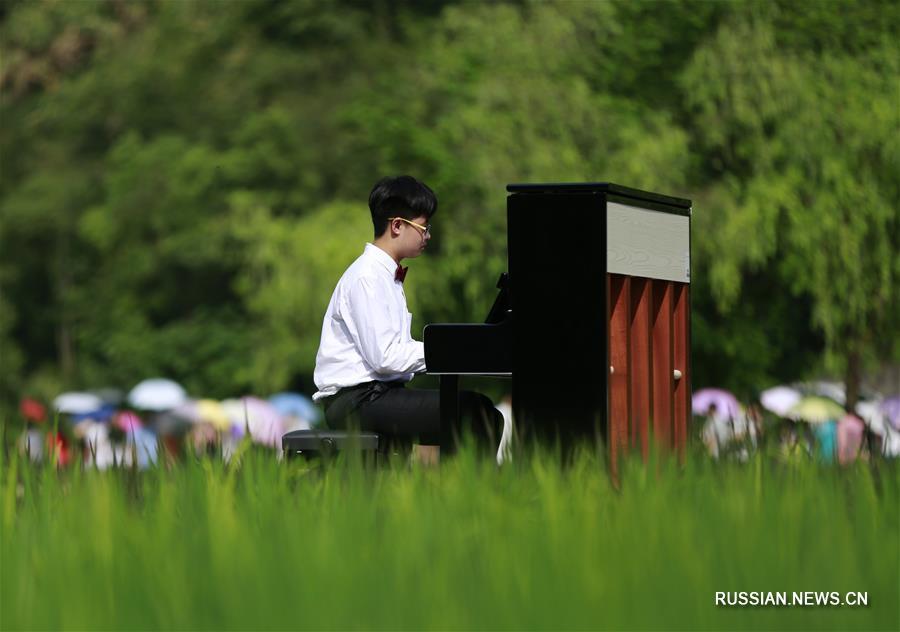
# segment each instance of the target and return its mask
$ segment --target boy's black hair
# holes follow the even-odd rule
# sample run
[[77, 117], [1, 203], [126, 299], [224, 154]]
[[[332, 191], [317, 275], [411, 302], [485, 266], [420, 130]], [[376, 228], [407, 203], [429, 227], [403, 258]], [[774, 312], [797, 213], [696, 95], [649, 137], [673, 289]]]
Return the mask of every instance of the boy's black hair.
[[438, 204], [435, 194], [427, 185], [408, 175], [383, 177], [374, 186], [369, 197], [369, 206], [373, 223], [375, 238], [381, 237], [387, 229], [389, 217], [400, 217], [410, 220], [423, 215], [430, 219], [437, 212]]

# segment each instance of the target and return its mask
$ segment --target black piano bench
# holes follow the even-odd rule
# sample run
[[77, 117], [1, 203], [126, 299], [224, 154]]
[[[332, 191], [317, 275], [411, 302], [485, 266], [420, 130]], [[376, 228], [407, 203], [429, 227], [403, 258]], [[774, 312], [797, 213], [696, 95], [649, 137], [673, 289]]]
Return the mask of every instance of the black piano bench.
[[351, 449], [360, 451], [367, 462], [370, 458], [374, 461], [378, 455], [381, 439], [378, 434], [369, 432], [353, 432], [341, 430], [309, 429], [311, 430], [298, 430], [287, 433], [282, 437], [282, 448], [286, 458], [301, 457], [309, 458], [316, 457], [330, 458], [341, 452]]

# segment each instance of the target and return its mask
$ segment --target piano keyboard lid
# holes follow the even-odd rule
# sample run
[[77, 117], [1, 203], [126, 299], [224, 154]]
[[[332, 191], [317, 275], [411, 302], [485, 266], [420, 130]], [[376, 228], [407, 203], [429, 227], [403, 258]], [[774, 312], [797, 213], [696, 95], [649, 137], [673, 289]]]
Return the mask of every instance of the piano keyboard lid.
[[684, 209], [690, 209], [692, 204], [691, 199], [679, 198], [632, 188], [608, 182], [587, 182], [585, 183], [515, 183], [506, 185], [506, 190], [510, 193], [559, 193], [582, 192], [607, 192], [611, 194], [633, 199], [676, 207]]

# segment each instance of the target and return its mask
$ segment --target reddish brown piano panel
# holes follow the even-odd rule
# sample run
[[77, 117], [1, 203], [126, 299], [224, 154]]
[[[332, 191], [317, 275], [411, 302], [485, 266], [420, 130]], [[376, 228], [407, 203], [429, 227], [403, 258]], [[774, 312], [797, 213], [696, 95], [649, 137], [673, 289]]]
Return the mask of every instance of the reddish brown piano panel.
[[609, 316], [609, 359], [610, 369], [608, 398], [609, 404], [608, 441], [611, 463], [615, 469], [623, 450], [638, 449], [647, 457], [651, 435], [662, 446], [676, 449], [683, 455], [687, 440], [690, 411], [690, 297], [688, 284], [614, 274], [608, 274]]

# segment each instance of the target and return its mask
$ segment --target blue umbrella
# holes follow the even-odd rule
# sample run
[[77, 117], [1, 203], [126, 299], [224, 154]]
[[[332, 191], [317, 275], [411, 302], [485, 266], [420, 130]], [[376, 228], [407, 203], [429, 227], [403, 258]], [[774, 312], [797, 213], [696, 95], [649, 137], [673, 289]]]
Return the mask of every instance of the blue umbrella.
[[116, 412], [116, 409], [113, 405], [105, 404], [95, 410], [71, 415], [73, 423], [79, 423], [88, 419], [101, 422], [108, 422]]
[[321, 420], [322, 414], [320, 410], [313, 402], [310, 398], [303, 394], [292, 392], [283, 392], [271, 396], [268, 401], [282, 416], [299, 417], [313, 424]]

